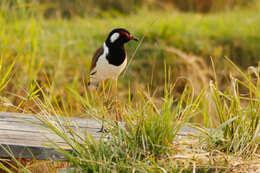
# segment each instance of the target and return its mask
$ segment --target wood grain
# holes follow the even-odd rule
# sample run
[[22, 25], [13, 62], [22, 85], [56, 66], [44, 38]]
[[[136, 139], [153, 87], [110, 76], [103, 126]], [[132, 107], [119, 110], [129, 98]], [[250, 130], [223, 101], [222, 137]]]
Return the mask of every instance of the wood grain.
[[58, 153], [51, 148], [46, 146], [49, 142], [48, 139], [54, 141], [58, 144], [62, 146], [67, 146], [67, 144], [58, 136], [49, 131], [41, 121], [41, 118], [46, 118], [51, 121], [58, 126], [64, 125], [64, 128], [69, 125], [73, 129], [77, 130], [77, 131], [83, 138], [86, 132], [96, 139], [100, 137], [101, 133], [97, 133], [101, 127], [100, 123], [94, 119], [80, 118], [63, 117], [47, 116], [41, 117], [34, 115], [27, 115], [18, 113], [4, 112], [0, 112], [0, 145], [1, 143], [0, 152], [0, 157], [10, 157], [8, 153], [3, 149], [3, 147], [11, 153], [17, 158], [33, 158], [41, 160], [59, 160], [63, 159]]
[[[64, 147], [69, 146], [61, 138], [52, 132], [47, 128], [45, 123], [43, 123], [46, 118], [52, 125], [56, 126], [67, 132], [66, 129], [73, 129], [79, 135], [84, 139], [86, 134], [91, 135], [94, 139], [99, 139], [102, 133], [98, 133], [101, 127], [101, 123], [97, 120], [85, 118], [77, 118], [46, 115], [27, 115], [19, 113], [4, 112], [0, 112], [0, 157], [11, 157], [4, 149], [4, 148], [14, 155], [17, 158], [26, 158], [42, 160], [61, 160], [65, 159], [54, 150], [52, 148], [48, 147], [50, 143], [49, 140], [53, 141], [57, 144]], [[193, 128], [187, 127], [183, 127], [179, 133], [178, 138], [182, 138], [187, 137], [187, 134], [192, 133], [200, 133]]]

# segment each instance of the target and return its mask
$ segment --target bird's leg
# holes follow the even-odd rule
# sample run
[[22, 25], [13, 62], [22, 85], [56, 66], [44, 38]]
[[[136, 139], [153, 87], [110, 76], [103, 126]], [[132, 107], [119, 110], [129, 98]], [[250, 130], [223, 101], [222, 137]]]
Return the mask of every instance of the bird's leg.
[[104, 127], [104, 120], [102, 120], [102, 125], [99, 131], [98, 132], [98, 133], [102, 132], [100, 133], [107, 133], [108, 132]]
[[111, 91], [112, 85], [111, 80], [109, 84], [109, 88], [108, 91], [110, 97], [111, 95]]
[[[104, 118], [105, 118], [103, 114], [102, 117], [102, 124], [101, 129], [97, 132], [102, 132], [100, 133], [106, 132], [104, 128]], [[105, 84], [103, 80], [102, 83], [102, 92], [104, 96], [106, 95], [105, 88]]]
[[102, 132], [107, 132], [107, 131], [104, 127], [104, 120], [105, 116], [103, 114], [102, 117], [102, 122], [100, 130], [98, 132], [104, 133]]
[[103, 80], [102, 83], [102, 90], [104, 97], [106, 95], [105, 92], [105, 84]]
[[117, 97], [118, 91], [117, 93], [118, 89], [118, 86], [117, 79], [113, 79], [113, 93], [116, 97], [117, 99]]
[[116, 79], [114, 79], [114, 86], [115, 100], [115, 104], [114, 102], [116, 117], [115, 116], [116, 122], [117, 127], [118, 125], [119, 120], [120, 122], [119, 113], [119, 107], [118, 109], [119, 105], [118, 98], [117, 99], [118, 89], [118, 80]]
[[[119, 106], [117, 98], [118, 85], [117, 80], [118, 79], [114, 79], [114, 87], [113, 85], [112, 87], [113, 83], [110, 83], [109, 89], [108, 92], [110, 96], [111, 87], [112, 89], [112, 93], [114, 93], [115, 97], [114, 97], [115, 99], [113, 104], [116, 116], [115, 119], [116, 119], [116, 123], [118, 126], [118, 121], [120, 121], [119, 115], [119, 111], [118, 106]], [[107, 131], [104, 127], [104, 114], [102, 117], [102, 124], [101, 129], [97, 132], [107, 132]], [[103, 95], [106, 96], [105, 87], [104, 82], [102, 82], [102, 87]]]
[[116, 93], [118, 89], [118, 82], [116, 78], [115, 83]]

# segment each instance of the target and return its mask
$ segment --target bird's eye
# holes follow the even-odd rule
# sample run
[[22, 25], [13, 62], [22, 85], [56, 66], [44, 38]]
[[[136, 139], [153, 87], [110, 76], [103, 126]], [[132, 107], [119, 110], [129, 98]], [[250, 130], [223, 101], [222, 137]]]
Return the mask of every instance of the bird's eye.
[[111, 37], [110, 38], [111, 43], [115, 42], [115, 40], [117, 40], [120, 34], [118, 33], [113, 33]]
[[129, 36], [130, 35], [126, 32], [120, 32], [120, 33], [128, 38]]

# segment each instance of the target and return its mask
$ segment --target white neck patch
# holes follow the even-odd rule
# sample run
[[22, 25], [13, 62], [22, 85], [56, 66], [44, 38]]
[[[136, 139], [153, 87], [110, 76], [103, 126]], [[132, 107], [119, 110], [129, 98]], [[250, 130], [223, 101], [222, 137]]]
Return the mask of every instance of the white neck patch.
[[120, 33], [114, 33], [110, 38], [111, 43], [113, 43], [117, 38], [118, 40], [119, 34]]

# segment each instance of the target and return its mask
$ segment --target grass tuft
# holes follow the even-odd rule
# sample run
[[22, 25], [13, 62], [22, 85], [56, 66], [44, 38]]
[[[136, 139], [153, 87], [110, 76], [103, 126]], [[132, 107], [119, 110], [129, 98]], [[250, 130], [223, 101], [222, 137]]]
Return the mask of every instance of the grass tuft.
[[[259, 83], [259, 71], [255, 71], [252, 78], [252, 73], [247, 74], [241, 71], [230, 59], [226, 58], [229, 63], [240, 73], [243, 78], [242, 80], [237, 79], [232, 77], [232, 82], [230, 87], [226, 92], [221, 92], [216, 84], [211, 83], [210, 87], [211, 95], [214, 101], [218, 121], [220, 125], [213, 129], [209, 130], [207, 134], [209, 138], [208, 140], [210, 147], [215, 148], [216, 146], [219, 150], [228, 154], [234, 154], [235, 156], [248, 157], [252, 157], [252, 155], [259, 151], [260, 117], [260, 99], [259, 90], [260, 92]], [[246, 88], [246, 92], [240, 94], [240, 90], [242, 87]]]

